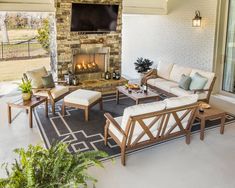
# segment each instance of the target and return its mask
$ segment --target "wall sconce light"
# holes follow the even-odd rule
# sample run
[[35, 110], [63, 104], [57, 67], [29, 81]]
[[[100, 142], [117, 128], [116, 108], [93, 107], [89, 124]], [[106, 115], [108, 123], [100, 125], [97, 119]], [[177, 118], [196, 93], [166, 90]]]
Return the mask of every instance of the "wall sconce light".
[[200, 15], [200, 11], [197, 10], [195, 13], [195, 17], [192, 21], [192, 26], [195, 27], [200, 27], [201, 25], [201, 21], [202, 17]]

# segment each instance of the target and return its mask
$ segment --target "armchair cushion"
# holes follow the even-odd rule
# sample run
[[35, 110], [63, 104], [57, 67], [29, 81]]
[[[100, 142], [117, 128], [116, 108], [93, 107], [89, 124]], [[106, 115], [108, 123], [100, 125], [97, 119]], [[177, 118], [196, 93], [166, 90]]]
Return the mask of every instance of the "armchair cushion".
[[28, 79], [32, 80], [32, 87], [35, 88], [43, 88], [43, 86], [42, 77], [47, 75], [47, 72], [45, 67], [42, 67], [42, 68], [31, 70], [33, 71], [27, 71], [26, 74], [28, 78]]
[[[57, 85], [55, 87], [50, 90], [51, 95], [53, 98], [54, 99], [55, 99], [68, 92], [69, 90], [69, 88], [65, 86]], [[39, 91], [35, 90], [34, 94], [37, 95], [41, 96], [45, 96], [49, 98], [51, 97], [49, 96], [47, 91], [46, 90], [44, 91], [39, 90], [41, 91]]]

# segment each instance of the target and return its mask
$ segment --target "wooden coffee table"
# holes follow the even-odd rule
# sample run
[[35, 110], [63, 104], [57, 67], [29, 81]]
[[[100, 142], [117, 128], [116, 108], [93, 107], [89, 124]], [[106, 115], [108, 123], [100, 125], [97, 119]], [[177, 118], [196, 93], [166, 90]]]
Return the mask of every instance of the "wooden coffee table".
[[20, 99], [16, 101], [7, 103], [8, 105], [8, 121], [10, 125], [12, 122], [11, 112], [12, 108], [18, 108], [25, 109], [29, 116], [29, 127], [32, 128], [33, 126], [32, 111], [33, 113], [34, 108], [41, 104], [41, 103], [45, 103], [45, 114], [47, 118], [48, 116], [48, 102], [47, 97], [42, 97], [37, 98], [34, 96], [28, 101], [24, 101], [21, 99]]
[[224, 133], [224, 129], [225, 123], [226, 114], [225, 112], [214, 107], [212, 107], [208, 109], [205, 109], [203, 113], [198, 111], [196, 115], [196, 117], [200, 122], [200, 139], [203, 140], [204, 140], [205, 123], [206, 121], [207, 120], [219, 118], [221, 119], [221, 123], [220, 132], [222, 134]]
[[127, 96], [137, 102], [135, 103], [137, 104], [141, 103], [139, 102], [141, 101], [149, 99], [154, 99], [159, 100], [160, 98], [159, 94], [153, 92], [149, 90], [148, 91], [147, 93], [141, 92], [143, 93], [139, 93], [135, 90], [131, 90], [133, 91], [130, 93], [129, 93], [127, 88], [124, 86], [119, 86], [117, 87], [116, 96], [117, 105], [119, 102], [120, 93], [121, 93]]

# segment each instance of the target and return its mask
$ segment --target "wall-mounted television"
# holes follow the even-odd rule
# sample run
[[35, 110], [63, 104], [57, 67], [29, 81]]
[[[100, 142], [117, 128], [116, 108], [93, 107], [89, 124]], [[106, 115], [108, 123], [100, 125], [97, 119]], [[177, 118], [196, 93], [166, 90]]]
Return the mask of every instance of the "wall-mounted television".
[[118, 15], [119, 5], [96, 4], [95, 4], [94, 4], [73, 3], [72, 6], [71, 31], [78, 32], [92, 33], [107, 32], [116, 31]]

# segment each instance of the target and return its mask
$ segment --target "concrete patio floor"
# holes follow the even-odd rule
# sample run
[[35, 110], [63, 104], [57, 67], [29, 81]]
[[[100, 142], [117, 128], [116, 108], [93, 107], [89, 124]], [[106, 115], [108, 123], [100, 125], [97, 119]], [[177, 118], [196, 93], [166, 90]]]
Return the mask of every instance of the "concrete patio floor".
[[[118, 157], [115, 162], [105, 161], [105, 169], [99, 169], [92, 166], [89, 170], [90, 174], [99, 180], [95, 188], [128, 188], [132, 187], [139, 188], [153, 188], [157, 187], [166, 188], [214, 188], [235, 188], [235, 182], [234, 176], [235, 162], [235, 124], [227, 125], [224, 136], [219, 134], [219, 129], [207, 130], [204, 141], [200, 141], [198, 134], [192, 136], [192, 140], [190, 145], [186, 145], [184, 139], [179, 139], [160, 145], [145, 150], [131, 155], [127, 157], [127, 166], [123, 168]], [[7, 97], [0, 98], [0, 163], [7, 162], [11, 162], [16, 156], [12, 154], [12, 150], [19, 147], [26, 147], [30, 144], [43, 144], [42, 140], [35, 125], [33, 129], [28, 128], [27, 115], [23, 112], [14, 110], [13, 116], [18, 115], [15, 120], [9, 127], [7, 120], [7, 113], [6, 102], [14, 100], [20, 96], [16, 94], [12, 94]], [[4, 170], [0, 170], [0, 177], [5, 175]]]

